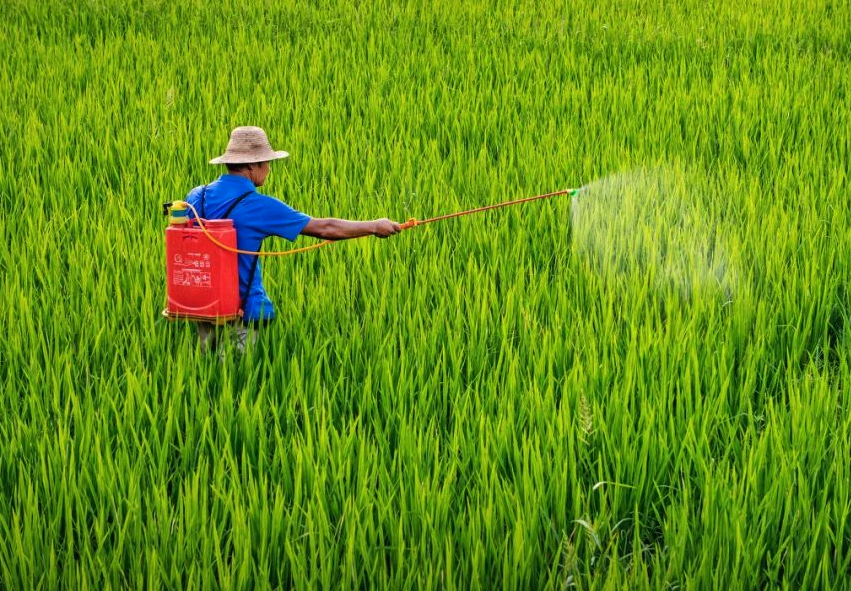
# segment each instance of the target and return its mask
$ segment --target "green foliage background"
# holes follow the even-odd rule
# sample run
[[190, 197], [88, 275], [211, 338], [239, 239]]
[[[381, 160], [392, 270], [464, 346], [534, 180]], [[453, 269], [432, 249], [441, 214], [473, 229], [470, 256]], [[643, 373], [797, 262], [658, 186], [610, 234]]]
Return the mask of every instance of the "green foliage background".
[[[851, 553], [851, 451], [848, 250], [851, 8], [829, 0], [493, 2], [112, 1], [9, 0], [0, 27], [0, 237], [0, 391], [0, 589], [667, 589], [847, 588]], [[574, 248], [569, 200], [545, 202], [419, 228], [385, 241], [363, 239], [264, 264], [264, 278], [281, 316], [249, 354], [222, 362], [198, 349], [193, 327], [164, 321], [163, 219], [158, 206], [217, 176], [206, 161], [223, 150], [232, 126], [259, 124], [291, 159], [275, 165], [265, 191], [314, 216], [420, 218], [581, 184], [639, 168], [677, 171], [678, 179], [703, 178], [698, 204], [708, 231], [721, 231], [737, 276], [733, 291], [658, 289], [653, 261], [624, 269]], [[630, 230], [662, 239], [672, 228], [663, 208], [605, 239], [612, 253], [628, 252]]]

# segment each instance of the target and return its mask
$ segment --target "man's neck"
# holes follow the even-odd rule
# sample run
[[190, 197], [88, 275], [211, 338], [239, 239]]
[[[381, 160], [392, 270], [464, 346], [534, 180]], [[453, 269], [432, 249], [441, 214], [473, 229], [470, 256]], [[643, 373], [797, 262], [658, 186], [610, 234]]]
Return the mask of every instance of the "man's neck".
[[256, 185], [250, 175], [247, 171], [228, 171], [227, 174], [231, 176], [237, 176], [242, 177], [252, 182], [252, 184], [256, 186]]

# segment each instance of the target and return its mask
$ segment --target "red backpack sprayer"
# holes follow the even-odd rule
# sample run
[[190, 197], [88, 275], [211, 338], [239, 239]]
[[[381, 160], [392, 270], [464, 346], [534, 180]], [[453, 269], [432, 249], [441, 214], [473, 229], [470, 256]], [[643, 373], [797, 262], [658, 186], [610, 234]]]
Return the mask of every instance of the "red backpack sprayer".
[[[239, 297], [238, 254], [273, 257], [290, 255], [325, 246], [336, 241], [328, 240], [307, 247], [275, 252], [246, 251], [237, 248], [237, 235], [231, 219], [204, 220], [192, 205], [183, 200], [163, 204], [163, 213], [169, 216], [169, 226], [166, 230], [167, 306], [162, 315], [168, 318], [224, 324], [242, 317], [242, 304]], [[435, 222], [489, 210], [562, 195], [575, 196], [582, 188], [563, 190], [440, 216], [424, 220], [409, 219], [400, 226], [405, 230]], [[190, 209], [195, 219], [188, 218]]]

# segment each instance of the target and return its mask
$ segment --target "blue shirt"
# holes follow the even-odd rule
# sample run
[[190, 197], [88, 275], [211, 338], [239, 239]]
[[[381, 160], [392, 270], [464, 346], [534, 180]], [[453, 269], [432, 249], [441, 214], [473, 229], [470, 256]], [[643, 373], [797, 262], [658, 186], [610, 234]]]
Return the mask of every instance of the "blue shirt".
[[[307, 215], [292, 208], [279, 200], [256, 192], [256, 188], [250, 180], [238, 175], [224, 174], [208, 185], [204, 194], [204, 210], [201, 203], [202, 186], [192, 189], [185, 200], [196, 208], [201, 216], [208, 219], [220, 219], [235, 200], [244, 193], [254, 191], [238, 204], [229, 215], [237, 232], [237, 247], [242, 250], [259, 251], [264, 237], [275, 235], [293, 242], [311, 218]], [[240, 296], [244, 311], [243, 321], [267, 320], [275, 318], [274, 307], [265, 290], [262, 281], [261, 265], [259, 261], [250, 287], [248, 281], [255, 256], [239, 254], [238, 259]]]

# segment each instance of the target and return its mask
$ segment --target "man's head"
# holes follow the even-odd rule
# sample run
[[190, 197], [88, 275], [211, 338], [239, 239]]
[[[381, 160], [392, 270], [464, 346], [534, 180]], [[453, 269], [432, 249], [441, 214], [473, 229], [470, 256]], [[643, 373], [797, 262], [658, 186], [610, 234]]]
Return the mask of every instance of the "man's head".
[[258, 127], [237, 127], [232, 131], [226, 152], [220, 156], [211, 160], [210, 164], [225, 164], [228, 168], [229, 173], [242, 175], [251, 180], [258, 187], [263, 185], [269, 172], [270, 161], [289, 157], [287, 152], [273, 150], [264, 131]]

